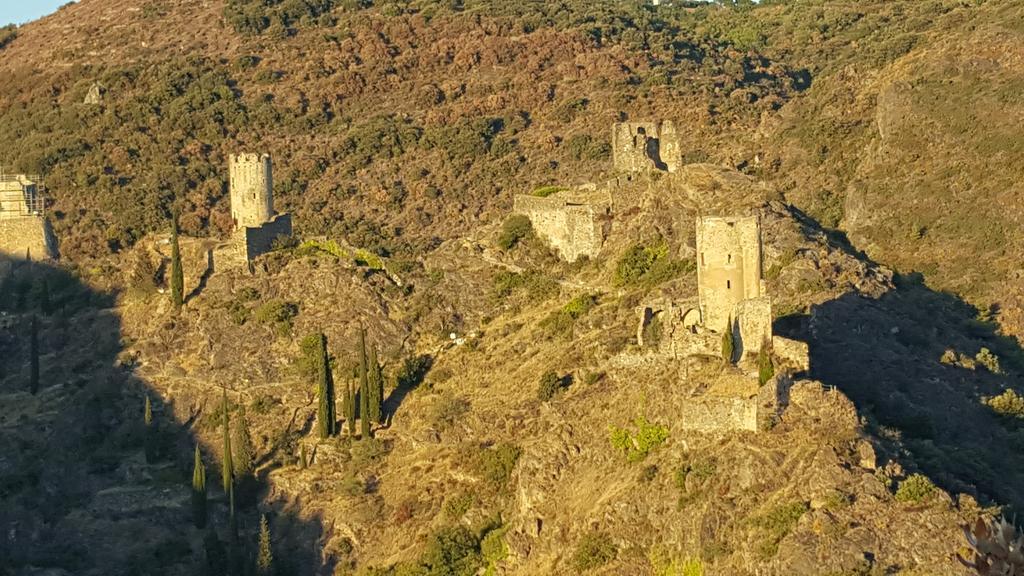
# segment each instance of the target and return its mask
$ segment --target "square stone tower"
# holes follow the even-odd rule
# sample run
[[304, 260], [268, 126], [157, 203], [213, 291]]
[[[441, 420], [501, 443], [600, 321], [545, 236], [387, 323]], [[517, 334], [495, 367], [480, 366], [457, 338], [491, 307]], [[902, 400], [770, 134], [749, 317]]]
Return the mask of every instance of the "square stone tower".
[[682, 164], [682, 155], [678, 132], [673, 122], [665, 121], [662, 122], [648, 122], [616, 123], [613, 127], [612, 139], [613, 165], [616, 170], [626, 172], [661, 171], [675, 172]]
[[762, 277], [762, 251], [759, 220], [757, 216], [744, 217], [702, 217], [698, 219], [696, 235], [698, 287], [701, 315], [704, 326], [717, 332], [733, 329], [729, 324], [730, 319], [737, 320], [738, 306], [742, 301], [761, 298], [765, 292]]
[[272, 172], [270, 155], [265, 154], [244, 153], [229, 156], [229, 180], [231, 213], [236, 229], [244, 227], [257, 227], [272, 220], [274, 214], [272, 192]]

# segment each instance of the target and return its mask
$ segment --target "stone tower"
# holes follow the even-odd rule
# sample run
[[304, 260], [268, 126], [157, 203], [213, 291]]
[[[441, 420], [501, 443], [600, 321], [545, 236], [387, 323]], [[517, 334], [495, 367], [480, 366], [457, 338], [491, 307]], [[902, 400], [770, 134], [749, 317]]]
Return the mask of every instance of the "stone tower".
[[270, 155], [264, 154], [244, 153], [230, 156], [229, 161], [230, 196], [231, 212], [236, 229], [244, 227], [256, 228], [273, 219], [274, 214], [272, 192], [272, 172]]
[[757, 216], [743, 217], [700, 217], [697, 222], [696, 240], [699, 301], [703, 324], [708, 328], [720, 333], [729, 328], [729, 318], [736, 319], [741, 312], [737, 306], [743, 301], [760, 298], [765, 292], [763, 285], [760, 227]]
[[682, 154], [678, 133], [673, 122], [666, 121], [657, 123], [649, 122], [617, 123], [613, 126], [612, 140], [613, 166], [616, 170], [624, 172], [663, 171], [675, 172], [680, 165]]

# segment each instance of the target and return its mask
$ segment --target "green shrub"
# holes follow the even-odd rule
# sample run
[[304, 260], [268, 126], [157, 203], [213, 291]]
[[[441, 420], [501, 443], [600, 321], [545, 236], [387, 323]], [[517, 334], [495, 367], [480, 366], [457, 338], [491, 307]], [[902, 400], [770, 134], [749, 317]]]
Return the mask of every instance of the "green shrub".
[[985, 399], [984, 402], [995, 412], [1000, 415], [1010, 417], [1024, 419], [1024, 398], [1012, 389], [1008, 389], [1001, 394], [997, 396]]
[[628, 428], [610, 427], [610, 442], [613, 448], [622, 451], [630, 462], [637, 462], [646, 458], [650, 451], [662, 444], [668, 439], [669, 431], [666, 426], [649, 423], [642, 415], [634, 420], [635, 431], [631, 432]]
[[937, 489], [933, 482], [927, 477], [921, 474], [914, 474], [901, 481], [896, 492], [895, 497], [897, 501], [907, 503], [919, 503], [929, 498], [935, 494]]
[[532, 224], [528, 217], [516, 214], [508, 217], [504, 222], [497, 241], [497, 246], [503, 250], [508, 250], [517, 245], [519, 241], [526, 237], [532, 231]]
[[576, 548], [571, 559], [572, 566], [579, 572], [585, 572], [605, 565], [615, 559], [618, 553], [617, 548], [608, 535], [602, 532], [592, 531], [583, 536]]
[[766, 531], [766, 536], [758, 550], [762, 558], [770, 558], [776, 554], [779, 542], [793, 530], [802, 516], [809, 508], [806, 502], [796, 502], [777, 506], [767, 513], [754, 519], [754, 525]]
[[531, 193], [532, 196], [540, 197], [542, 198], [550, 196], [559, 192], [567, 190], [566, 188], [558, 186], [548, 185], [550, 186], [545, 186], [534, 189]]
[[640, 285], [652, 287], [677, 277], [683, 274], [695, 271], [696, 267], [692, 260], [677, 260], [670, 257], [667, 243], [661, 240], [651, 245], [637, 244], [630, 247], [619, 259], [616, 263], [614, 282], [618, 286]]
[[0, 28], [0, 49], [2, 49], [16, 38], [18, 34], [17, 25], [11, 24], [1, 27]]
[[495, 565], [505, 559], [508, 555], [508, 546], [503, 539], [509, 528], [500, 526], [487, 532], [481, 542], [480, 548], [484, 561], [487, 566], [487, 571], [484, 576], [492, 576], [495, 572]]
[[425, 576], [474, 576], [481, 566], [482, 562], [479, 539], [463, 525], [444, 527], [429, 537], [425, 550], [419, 563], [426, 572], [413, 572]]
[[274, 326], [283, 336], [290, 332], [294, 318], [297, 316], [299, 310], [297, 304], [280, 300], [272, 300], [258, 307], [255, 311], [253, 316], [256, 321], [262, 324]]
[[496, 274], [493, 283], [493, 291], [496, 298], [503, 300], [519, 294], [531, 303], [539, 303], [558, 294], [559, 286], [557, 282], [542, 272], [530, 270], [519, 273], [502, 270]]
[[433, 415], [432, 419], [435, 426], [440, 427], [450, 426], [470, 409], [470, 402], [465, 398], [447, 394], [438, 399], [433, 408]]
[[463, 492], [446, 500], [443, 507], [446, 515], [450, 519], [456, 521], [462, 518], [473, 505], [476, 499], [472, 493], [468, 492]]
[[983, 347], [975, 357], [976, 361], [983, 366], [990, 372], [994, 374], [1002, 374], [1002, 370], [1000, 365], [999, 358], [987, 348]]
[[549, 371], [542, 375], [539, 381], [537, 395], [538, 399], [542, 401], [549, 401], [559, 392], [566, 388], [568, 385], [565, 378], [561, 377], [554, 371]]
[[554, 312], [539, 323], [541, 327], [556, 335], [565, 335], [570, 334], [575, 323], [575, 321], [584, 315], [596, 306], [598, 302], [598, 296], [594, 294], [582, 294], [569, 302], [560, 309]]
[[474, 465], [476, 470], [488, 484], [497, 489], [504, 488], [522, 451], [517, 446], [506, 443], [501, 443], [483, 450], [477, 455]]

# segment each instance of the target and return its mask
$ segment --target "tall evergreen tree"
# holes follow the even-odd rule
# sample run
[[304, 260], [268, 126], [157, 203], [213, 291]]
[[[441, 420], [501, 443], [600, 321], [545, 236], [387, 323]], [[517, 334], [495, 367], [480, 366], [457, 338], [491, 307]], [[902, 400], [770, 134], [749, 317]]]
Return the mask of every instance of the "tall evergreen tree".
[[226, 495], [230, 496], [233, 515], [233, 469], [234, 471], [232, 446], [231, 441], [229, 408], [226, 395], [226, 389], [224, 388], [222, 398], [223, 449], [222, 474], [222, 486]]
[[362, 439], [367, 439], [371, 437], [370, 403], [368, 371], [368, 361], [366, 352], [365, 337], [365, 330], [360, 327], [359, 338], [359, 376], [360, 380], [359, 391], [359, 416], [361, 427], [361, 435]]
[[349, 377], [346, 381], [346, 398], [345, 402], [346, 418], [348, 422], [349, 436], [355, 436], [355, 430], [357, 414], [357, 409], [356, 392], [352, 384], [352, 379]]
[[727, 327], [722, 336], [722, 358], [727, 363], [732, 363], [735, 353], [735, 343], [733, 333], [733, 322], [730, 316], [730, 318]]
[[376, 347], [371, 347], [369, 352], [370, 388], [370, 397], [369, 416], [374, 423], [383, 424], [383, 405], [384, 379], [381, 367], [379, 363], [377, 354]]
[[184, 292], [183, 271], [180, 253], [178, 230], [177, 215], [172, 215], [172, 224], [170, 241], [171, 243], [171, 274], [170, 285], [172, 302], [176, 311], [180, 309], [184, 301]]
[[193, 521], [196, 528], [201, 529], [205, 527], [207, 522], [207, 499], [206, 476], [205, 466], [203, 462], [198, 444], [195, 446], [194, 461], [194, 467], [192, 483], [192, 503]]
[[240, 407], [238, 416], [234, 422], [232, 438], [232, 446], [233, 450], [232, 459], [235, 489], [238, 499], [237, 503], [243, 506], [249, 506], [255, 502], [257, 490], [257, 484], [255, 474], [255, 451], [249, 431], [248, 423], [244, 407]]
[[206, 558], [207, 576], [222, 576], [228, 571], [228, 564], [227, 553], [215, 530], [210, 526], [204, 538], [204, 549]]
[[40, 373], [40, 355], [38, 333], [38, 320], [36, 316], [32, 315], [30, 323], [30, 370], [29, 387], [31, 394], [36, 395], [39, 389]]
[[261, 516], [258, 546], [258, 552], [256, 562], [257, 572], [258, 576], [270, 576], [273, 572], [273, 558], [271, 544], [271, 536], [268, 522], [266, 516]]
[[336, 423], [337, 419], [336, 415], [334, 391], [329, 356], [327, 351], [326, 336], [322, 333], [317, 336], [319, 340], [317, 362], [318, 418], [318, 430], [321, 438], [327, 438], [337, 433]]
[[759, 383], [762, 387], [775, 375], [775, 371], [772, 359], [771, 342], [766, 338], [762, 343], [758, 356], [758, 365]]
[[144, 434], [144, 449], [146, 462], [151, 464], [157, 461], [158, 457], [158, 432], [153, 416], [151, 400], [148, 394], [145, 396], [144, 415], [144, 423], [145, 427]]

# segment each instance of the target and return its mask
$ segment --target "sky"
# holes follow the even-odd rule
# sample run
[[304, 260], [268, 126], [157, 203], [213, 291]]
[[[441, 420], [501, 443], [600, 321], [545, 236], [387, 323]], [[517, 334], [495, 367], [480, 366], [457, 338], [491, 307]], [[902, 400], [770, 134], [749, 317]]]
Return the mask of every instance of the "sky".
[[10, 24], [22, 24], [53, 12], [62, 5], [66, 4], [70, 0], [0, 0], [0, 26]]

